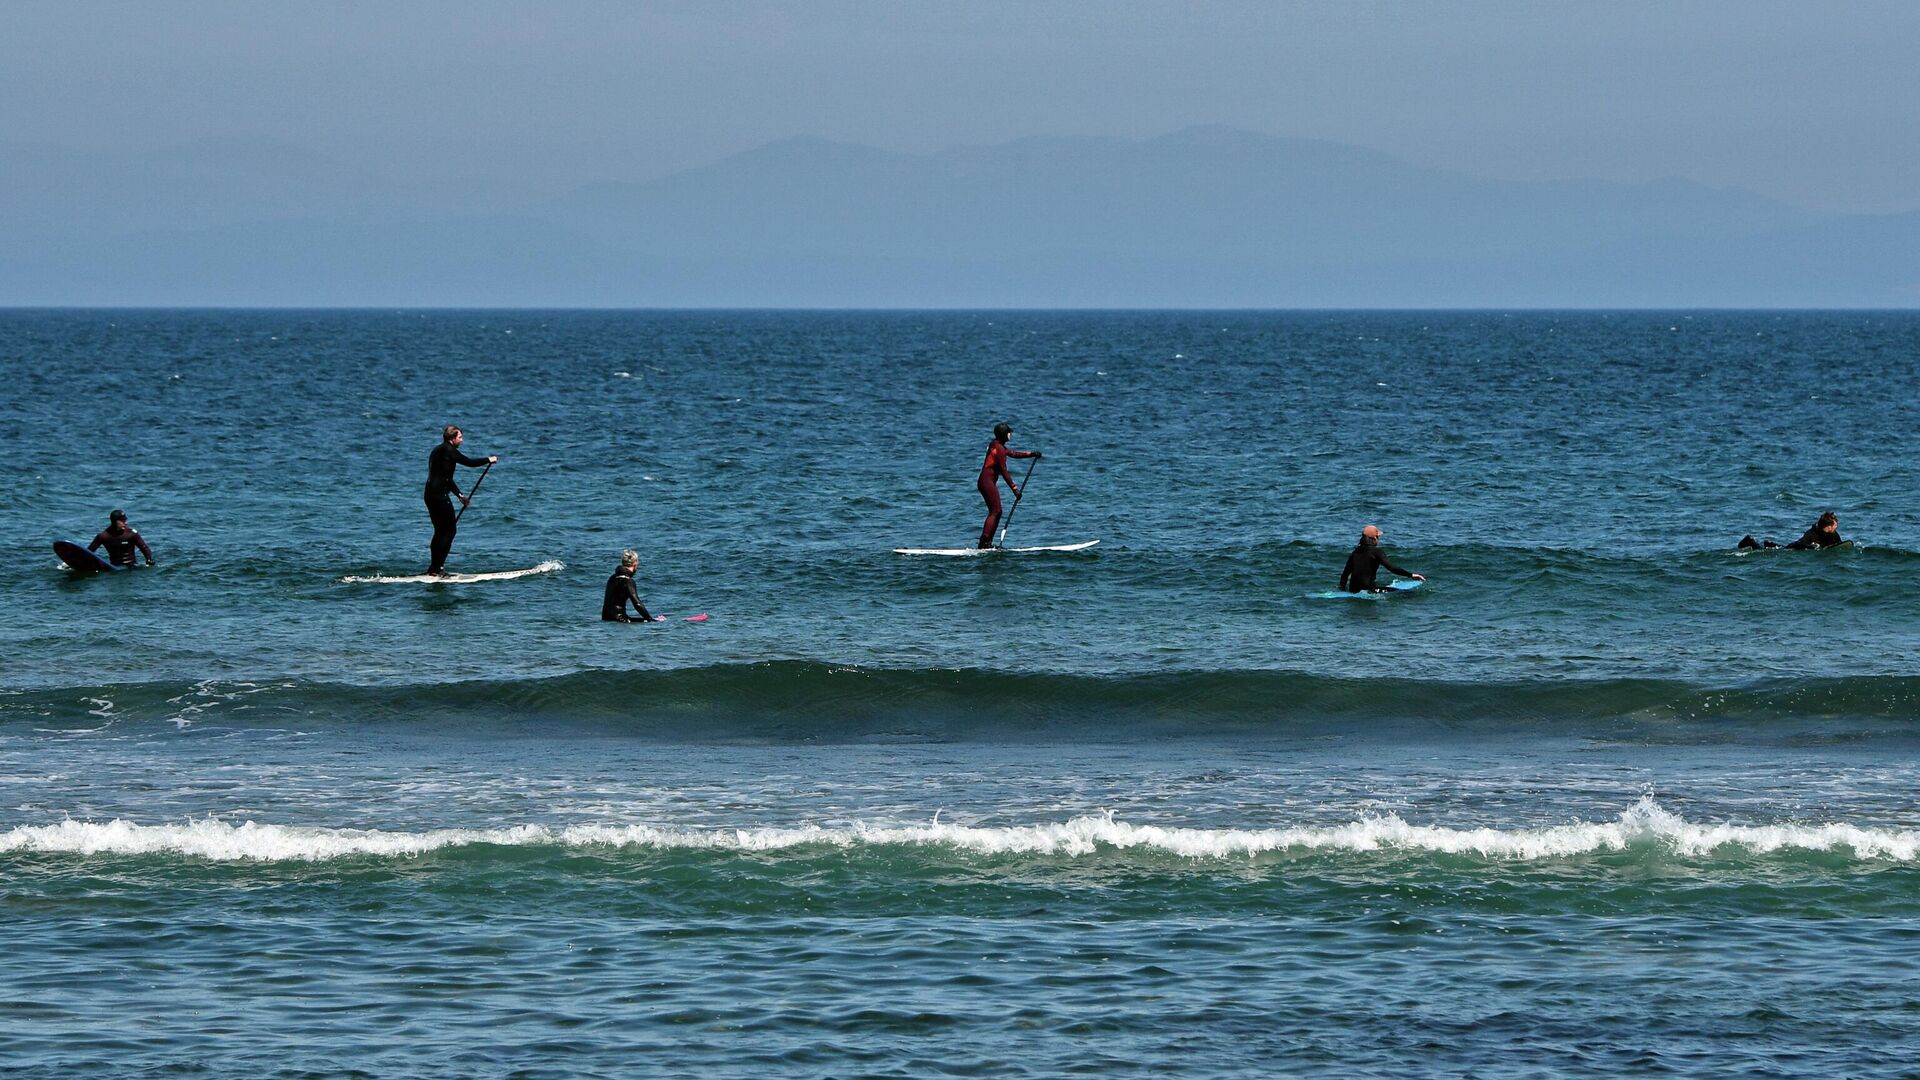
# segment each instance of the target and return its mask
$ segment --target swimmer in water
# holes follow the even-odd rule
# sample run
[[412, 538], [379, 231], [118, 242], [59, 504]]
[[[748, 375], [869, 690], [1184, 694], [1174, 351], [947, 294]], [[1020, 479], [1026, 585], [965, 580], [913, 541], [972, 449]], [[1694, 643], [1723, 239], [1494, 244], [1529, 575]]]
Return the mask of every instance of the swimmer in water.
[[1370, 524], [1364, 527], [1358, 543], [1351, 553], [1340, 576], [1338, 588], [1351, 593], [1386, 591], [1385, 587], [1376, 583], [1378, 570], [1384, 569], [1393, 574], [1419, 581], [1427, 580], [1423, 575], [1405, 570], [1393, 564], [1378, 547], [1383, 535], [1378, 527]]
[[[1798, 540], [1783, 546], [1788, 550], [1815, 550], [1838, 546], [1849, 543], [1838, 534], [1837, 516], [1832, 510], [1822, 514], [1816, 522]], [[1771, 539], [1761, 542], [1749, 535], [1742, 538], [1738, 545], [1740, 550], [1759, 549], [1774, 549], [1783, 547]]]
[[134, 554], [136, 549], [144, 555], [148, 567], [152, 567], [155, 561], [152, 551], [136, 529], [129, 525], [124, 509], [113, 509], [110, 514], [109, 526], [98, 534], [87, 547], [90, 552], [105, 546], [108, 554], [108, 560], [112, 565], [120, 567], [132, 567], [136, 565]]
[[[636, 551], [629, 549], [623, 552], [620, 565], [609, 578], [605, 587], [601, 621], [627, 623], [661, 621], [650, 614], [639, 597], [634, 576], [639, 559]], [[629, 601], [636, 614], [631, 616], [625, 611]]]

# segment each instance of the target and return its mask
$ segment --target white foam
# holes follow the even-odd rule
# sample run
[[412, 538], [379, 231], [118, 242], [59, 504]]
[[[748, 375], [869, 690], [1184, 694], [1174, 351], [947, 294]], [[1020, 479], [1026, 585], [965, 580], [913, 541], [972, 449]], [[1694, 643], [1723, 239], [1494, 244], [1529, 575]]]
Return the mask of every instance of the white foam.
[[338, 579], [343, 583], [449, 583], [454, 584], [509, 580], [552, 572], [564, 569], [564, 564], [556, 560], [547, 560], [529, 568], [505, 571], [465, 574], [386, 576], [379, 575], [357, 576], [348, 576]]
[[1364, 817], [1343, 825], [1247, 829], [1174, 828], [1133, 824], [1106, 816], [1079, 816], [1063, 822], [984, 828], [933, 821], [919, 825], [785, 826], [730, 828], [598, 824], [558, 827], [524, 825], [493, 829], [451, 829], [405, 832], [202, 820], [166, 825], [68, 820], [45, 826], [18, 826], [0, 833], [0, 852], [137, 855], [172, 854], [221, 861], [315, 861], [351, 856], [401, 857], [476, 845], [690, 849], [763, 853], [810, 847], [850, 849], [884, 846], [935, 847], [976, 853], [1082, 857], [1107, 849], [1158, 853], [1198, 860], [1240, 859], [1271, 852], [1433, 853], [1512, 861], [1540, 860], [1654, 847], [1688, 859], [1726, 853], [1757, 855], [1793, 851], [1850, 853], [1854, 858], [1910, 862], [1920, 858], [1920, 831], [1858, 826], [1844, 823], [1748, 825], [1689, 823], [1646, 798], [1614, 820], [1522, 829], [1468, 828], [1410, 824], [1395, 815]]

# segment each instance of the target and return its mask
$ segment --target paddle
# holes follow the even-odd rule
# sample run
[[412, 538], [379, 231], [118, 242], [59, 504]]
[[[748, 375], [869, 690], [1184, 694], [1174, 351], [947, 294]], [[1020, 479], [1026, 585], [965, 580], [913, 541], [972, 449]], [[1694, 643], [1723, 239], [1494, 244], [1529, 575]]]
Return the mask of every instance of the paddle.
[[467, 494], [460, 510], [456, 515], [456, 526], [470, 504], [471, 498], [475, 496], [491, 467], [492, 461], [484, 467], [480, 476]]
[[995, 542], [995, 547], [1004, 547], [1004, 539], [1011, 522], [1013, 515], [1024, 496], [1028, 482], [1039, 459], [1037, 455], [1030, 462], [1028, 469], [1023, 477], [1014, 505], [1008, 509], [1006, 519], [1003, 521], [999, 536]]

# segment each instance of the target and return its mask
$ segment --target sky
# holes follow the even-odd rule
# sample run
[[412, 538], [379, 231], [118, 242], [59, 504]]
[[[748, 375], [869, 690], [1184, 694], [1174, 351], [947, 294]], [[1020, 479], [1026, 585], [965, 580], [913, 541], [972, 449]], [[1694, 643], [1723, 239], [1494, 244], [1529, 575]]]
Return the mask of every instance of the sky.
[[271, 135], [408, 182], [483, 177], [546, 193], [601, 179], [646, 180], [799, 134], [915, 152], [1041, 135], [1151, 136], [1201, 123], [1356, 143], [1430, 165], [1513, 179], [1584, 177], [1631, 181], [1677, 176], [1835, 212], [1920, 209], [1920, 5], [1909, 0], [1502, 2], [913, 2], [909, 0], [679, 3], [491, 0], [299, 3], [0, 0], [0, 139], [94, 150], [131, 149], [228, 135]]

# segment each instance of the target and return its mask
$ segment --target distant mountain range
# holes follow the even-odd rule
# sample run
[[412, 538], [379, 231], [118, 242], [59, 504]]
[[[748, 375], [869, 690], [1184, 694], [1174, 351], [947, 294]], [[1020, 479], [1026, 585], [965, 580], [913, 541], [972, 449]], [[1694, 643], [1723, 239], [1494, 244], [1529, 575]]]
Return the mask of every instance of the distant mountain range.
[[917, 156], [815, 139], [790, 139], [653, 181], [593, 184], [551, 199], [492, 183], [406, 186], [275, 140], [226, 138], [137, 154], [100, 154], [0, 143], [0, 305], [1075, 307], [1912, 307], [1920, 304], [1920, 215], [1823, 215], [1740, 191], [1686, 182], [1506, 181], [1423, 167], [1353, 146], [1202, 126], [1147, 140], [1047, 137]]

